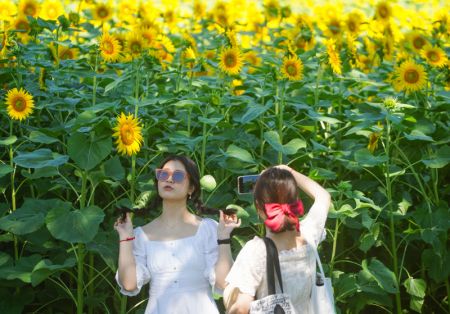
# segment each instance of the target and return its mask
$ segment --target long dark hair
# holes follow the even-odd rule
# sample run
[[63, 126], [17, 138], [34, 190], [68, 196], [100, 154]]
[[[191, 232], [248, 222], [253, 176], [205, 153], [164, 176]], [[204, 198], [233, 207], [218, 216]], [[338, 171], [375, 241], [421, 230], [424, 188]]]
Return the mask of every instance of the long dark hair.
[[[298, 194], [297, 185], [294, 177], [289, 170], [272, 167], [264, 171], [257, 180], [254, 189], [254, 200], [255, 206], [259, 212], [265, 212], [265, 208], [264, 205], [269, 203], [292, 204], [296, 202], [298, 198]], [[292, 218], [286, 216], [282, 227], [276, 232], [282, 232], [288, 230], [294, 230], [296, 221]]]
[[[188, 175], [189, 184], [193, 187], [193, 191], [190, 196], [190, 199], [188, 199], [196, 210], [198, 215], [211, 214], [218, 214], [218, 210], [211, 208], [205, 206], [200, 198], [201, 194], [200, 178], [200, 174], [198, 168], [196, 164], [193, 160], [186, 156], [182, 155], [172, 155], [165, 158], [161, 163], [159, 168], [163, 168], [166, 163], [170, 161], [178, 161], [182, 163], [185, 168]], [[147, 210], [158, 208], [162, 206], [162, 199], [157, 192], [156, 195], [150, 203], [146, 208]], [[156, 177], [154, 179], [155, 187], [159, 186]]]

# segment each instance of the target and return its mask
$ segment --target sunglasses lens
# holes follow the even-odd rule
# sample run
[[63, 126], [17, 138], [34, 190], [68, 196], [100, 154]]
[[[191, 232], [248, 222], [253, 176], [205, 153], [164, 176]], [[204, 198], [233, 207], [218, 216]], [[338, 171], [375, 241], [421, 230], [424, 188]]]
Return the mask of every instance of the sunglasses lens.
[[172, 176], [173, 181], [179, 183], [183, 181], [185, 177], [185, 173], [182, 171], [177, 171], [179, 170], [175, 171], [174, 172]]
[[156, 172], [156, 176], [157, 180], [162, 181], [164, 181], [168, 179], [169, 177], [169, 172], [164, 170], [158, 169]]

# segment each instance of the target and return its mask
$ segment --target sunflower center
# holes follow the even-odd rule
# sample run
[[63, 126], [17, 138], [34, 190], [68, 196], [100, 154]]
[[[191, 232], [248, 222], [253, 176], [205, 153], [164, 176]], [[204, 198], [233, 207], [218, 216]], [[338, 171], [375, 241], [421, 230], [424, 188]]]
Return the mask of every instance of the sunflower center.
[[35, 6], [31, 4], [27, 4], [24, 8], [24, 10], [23, 10], [25, 14], [30, 16], [34, 16], [36, 12], [36, 8]]
[[60, 55], [60, 59], [65, 60], [72, 59], [73, 57], [72, 51], [69, 49], [65, 49], [67, 50], [62, 51]]
[[416, 70], [412, 69], [408, 69], [410, 70], [405, 71], [404, 78], [407, 83], [412, 84], [417, 83], [419, 79], [419, 74]]
[[294, 76], [297, 75], [297, 66], [296, 68], [295, 64], [288, 64], [286, 67], [286, 71], [290, 76]]
[[112, 54], [114, 51], [114, 47], [112, 43], [110, 42], [104, 42], [102, 47], [104, 51], [108, 54]]
[[20, 112], [24, 111], [26, 109], [27, 105], [26, 100], [20, 97], [19, 96], [13, 104], [13, 108], [14, 106], [15, 111]]
[[108, 15], [108, 10], [105, 8], [99, 8], [97, 12], [97, 13], [100, 18], [106, 18]]
[[434, 51], [429, 51], [427, 54], [428, 59], [433, 62], [436, 62], [440, 60], [438, 59], [440, 59], [438, 54]]
[[126, 146], [133, 144], [134, 140], [134, 132], [132, 127], [128, 125], [125, 125], [121, 128], [120, 133], [121, 140]]
[[421, 49], [425, 44], [425, 40], [421, 37], [417, 37], [415, 38], [414, 38], [413, 42], [413, 46], [417, 49]]
[[26, 30], [24, 31], [28, 30], [28, 23], [24, 21], [19, 21], [16, 25], [16, 29], [19, 30]]
[[348, 27], [350, 31], [354, 32], [356, 29], [356, 25], [354, 21], [348, 21]]
[[389, 15], [389, 11], [387, 7], [385, 6], [380, 6], [378, 9], [379, 16], [384, 19], [386, 19]]
[[338, 35], [340, 32], [340, 26], [339, 21], [333, 21], [329, 24], [329, 28], [331, 32], [335, 35]]
[[141, 45], [137, 42], [133, 42], [130, 46], [132, 52], [135, 53], [139, 53], [141, 49]]
[[227, 54], [224, 59], [224, 62], [227, 67], [233, 67], [235, 66], [237, 62], [236, 57], [232, 54]]

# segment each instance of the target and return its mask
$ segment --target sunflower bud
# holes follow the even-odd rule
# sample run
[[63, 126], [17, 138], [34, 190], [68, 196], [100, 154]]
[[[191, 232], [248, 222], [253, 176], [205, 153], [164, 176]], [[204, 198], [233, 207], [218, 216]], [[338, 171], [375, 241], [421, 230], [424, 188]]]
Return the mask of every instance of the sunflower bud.
[[210, 175], [205, 175], [200, 179], [200, 183], [201, 187], [205, 189], [206, 191], [210, 192], [215, 189], [217, 185], [216, 181], [214, 177]]
[[391, 110], [395, 110], [398, 106], [397, 100], [395, 98], [391, 97], [388, 97], [384, 100], [383, 105], [384, 105], [386, 109]]

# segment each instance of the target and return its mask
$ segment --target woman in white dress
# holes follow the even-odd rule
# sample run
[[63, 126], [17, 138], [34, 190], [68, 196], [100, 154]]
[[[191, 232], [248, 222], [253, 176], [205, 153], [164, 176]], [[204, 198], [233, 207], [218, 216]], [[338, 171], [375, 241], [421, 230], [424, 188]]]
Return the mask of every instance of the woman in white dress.
[[[284, 292], [288, 294], [297, 313], [310, 313], [309, 305], [312, 286], [316, 278], [316, 262], [312, 246], [316, 248], [324, 236], [324, 227], [330, 205], [330, 194], [316, 182], [285, 165], [281, 165], [265, 170], [257, 180], [254, 190], [254, 202], [259, 214], [266, 226], [266, 236], [273, 240], [279, 252], [279, 259]], [[250, 305], [253, 300], [262, 298], [268, 295], [266, 271], [266, 248], [263, 240], [256, 236], [242, 248], [230, 272], [226, 278], [227, 286], [224, 292], [224, 300], [229, 314], [249, 313]], [[303, 214], [303, 206], [298, 197], [298, 187], [314, 200], [313, 204], [305, 218], [300, 223], [298, 217]]]
[[125, 219], [118, 218], [114, 226], [120, 236], [119, 260], [116, 280], [123, 294], [130, 296], [137, 295], [144, 284], [150, 282], [149, 300], [144, 314], [167, 314], [184, 313], [189, 314], [208, 313], [219, 313], [212, 295], [212, 288], [219, 292], [225, 287], [225, 278], [233, 263], [230, 248], [230, 235], [233, 229], [241, 225], [234, 214], [226, 215], [220, 210], [219, 223], [209, 218], [201, 218], [188, 210], [188, 201], [192, 202], [200, 214], [209, 211], [200, 200], [200, 184], [198, 168], [192, 160], [184, 156], [171, 156], [162, 162], [160, 169], [156, 169], [156, 177], [158, 192], [156, 203], [162, 207], [161, 215], [146, 225], [134, 229], [128, 212]]

